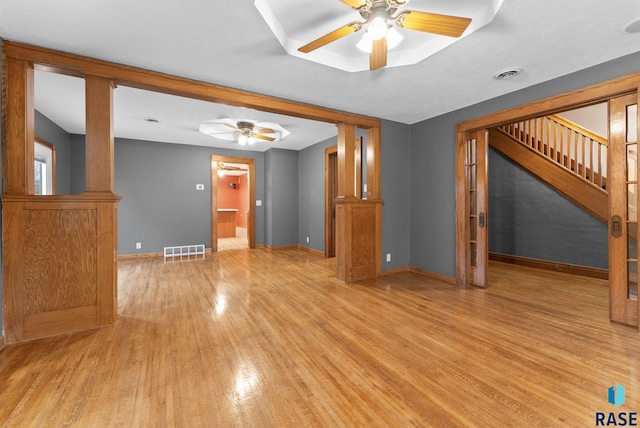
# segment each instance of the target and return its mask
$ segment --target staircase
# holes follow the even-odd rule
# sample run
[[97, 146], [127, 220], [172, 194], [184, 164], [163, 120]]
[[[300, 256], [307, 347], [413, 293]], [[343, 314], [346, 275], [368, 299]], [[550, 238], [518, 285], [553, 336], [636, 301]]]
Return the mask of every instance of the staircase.
[[607, 139], [575, 123], [556, 115], [548, 116], [525, 120], [494, 128], [489, 131], [489, 142], [490, 146], [507, 156], [603, 222], [608, 222], [608, 198], [606, 190], [607, 182], [606, 173], [608, 144]]

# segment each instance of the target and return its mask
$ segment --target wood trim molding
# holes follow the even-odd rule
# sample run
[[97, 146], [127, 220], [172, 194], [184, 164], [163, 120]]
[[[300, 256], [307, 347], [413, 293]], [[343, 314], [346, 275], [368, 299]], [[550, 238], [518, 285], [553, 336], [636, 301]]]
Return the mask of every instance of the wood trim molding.
[[322, 251], [309, 247], [304, 246], [302, 245], [298, 245], [297, 248], [302, 251], [309, 253], [316, 256], [323, 257], [325, 256], [325, 253]]
[[86, 192], [107, 192], [114, 193], [115, 187], [114, 134], [113, 117], [113, 90], [115, 86], [114, 81], [109, 78], [84, 75], [86, 99]]
[[349, 122], [365, 129], [379, 127], [381, 123], [378, 119], [263, 95], [203, 82], [85, 57], [5, 40], [3, 44], [3, 53], [8, 57], [18, 59], [35, 64], [39, 68], [58, 73], [76, 76], [90, 75], [114, 80], [117, 85], [127, 86], [217, 103], [250, 108], [297, 117], [331, 123]]
[[544, 260], [491, 252], [489, 252], [489, 259], [493, 261], [537, 269], [559, 272], [599, 279], [607, 280], [609, 277], [609, 271], [605, 269], [596, 268], [585, 266]]
[[138, 260], [155, 259], [159, 259], [163, 258], [164, 254], [163, 252], [151, 252], [149, 253], [142, 253], [124, 254], [120, 254], [116, 257], [118, 261], [133, 261]]
[[4, 336], [0, 336], [0, 351], [6, 347], [6, 345], [5, 341]]
[[42, 138], [35, 136], [34, 141], [50, 149], [51, 151], [51, 157], [52, 179], [52, 195], [56, 195], [56, 174], [57, 170], [56, 165], [56, 146], [52, 143], [49, 142]]
[[469, 240], [469, 229], [467, 213], [468, 212], [467, 201], [467, 184], [465, 163], [466, 155], [466, 143], [469, 132], [464, 132], [458, 129], [456, 137], [456, 282], [458, 286], [465, 286], [469, 285], [470, 278], [469, 265], [469, 250], [467, 244]]
[[410, 266], [409, 269], [411, 272], [423, 275], [437, 281], [452, 285], [456, 285], [456, 278], [452, 277], [438, 273], [423, 269], [412, 266]]
[[604, 102], [621, 95], [637, 93], [640, 86], [640, 72], [585, 87], [493, 113], [458, 123], [456, 133], [456, 224], [456, 281], [458, 285], [463, 286], [469, 283], [467, 253], [466, 245], [469, 232], [469, 227], [467, 223], [465, 202], [467, 192], [464, 168], [464, 143], [470, 131], [477, 130], [485, 130], [509, 123], [541, 116], [550, 115], [564, 111]]
[[3, 49], [3, 68], [2, 72], [3, 82], [2, 95], [3, 109], [2, 113], [3, 131], [2, 137], [3, 191], [10, 194], [21, 195], [34, 195], [34, 173], [33, 168], [34, 146], [32, 142], [35, 141], [34, 128], [35, 117], [34, 96], [34, 69], [32, 63], [10, 57]]
[[355, 199], [355, 154], [354, 150], [355, 132], [355, 126], [351, 124], [341, 123], [337, 124], [338, 132], [338, 140], [337, 144], [338, 160], [338, 194], [337, 198], [344, 199]]
[[386, 276], [401, 273], [407, 272], [411, 272], [411, 267], [407, 265], [408, 266], [401, 266], [399, 267], [382, 270], [379, 274], [379, 276]]
[[561, 112], [607, 101], [612, 98], [623, 95], [630, 94], [637, 91], [640, 84], [640, 73], [634, 73], [629, 75], [610, 80], [546, 98], [519, 106], [510, 108], [459, 123], [458, 128], [461, 132], [489, 128], [535, 117], [550, 115]]
[[212, 252], [216, 252], [218, 235], [217, 226], [218, 225], [217, 202], [218, 177], [217, 172], [217, 163], [221, 162], [245, 164], [248, 166], [249, 182], [249, 214], [247, 226], [247, 232], [248, 246], [251, 250], [256, 247], [255, 240], [255, 207], [256, 203], [255, 198], [255, 159], [251, 158], [243, 158], [215, 155], [211, 155], [211, 246]]
[[[333, 206], [335, 199], [332, 200], [332, 191], [334, 183], [333, 178], [337, 178], [337, 172], [333, 170], [331, 163], [331, 156], [333, 155], [337, 156], [337, 145], [335, 145], [325, 149], [325, 215], [325, 257], [335, 257], [333, 243], [336, 238], [335, 233], [335, 229], [333, 226], [335, 219], [332, 222], [333, 210]], [[333, 166], [337, 167], [337, 163]]]
[[[161, 259], [165, 256], [163, 252], [150, 252], [148, 253], [141, 253], [123, 254], [119, 254], [117, 258], [119, 262], [120, 261], [131, 261], [153, 259]], [[211, 255], [211, 248], [205, 248], [205, 255]]]
[[373, 127], [367, 130], [367, 156], [366, 160], [367, 168], [367, 198], [375, 200], [381, 199], [381, 191], [380, 187], [381, 179], [381, 158], [380, 154], [381, 132], [379, 127]]

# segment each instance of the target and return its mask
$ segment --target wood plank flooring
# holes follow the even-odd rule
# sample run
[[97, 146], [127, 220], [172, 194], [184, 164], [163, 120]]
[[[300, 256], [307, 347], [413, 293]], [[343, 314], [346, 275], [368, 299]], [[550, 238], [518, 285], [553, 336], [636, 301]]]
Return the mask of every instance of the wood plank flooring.
[[[170, 426], [253, 427], [352, 426], [517, 427], [595, 426], [595, 412], [640, 411], [640, 336], [634, 328], [609, 323], [606, 281], [492, 263], [490, 267], [490, 288], [464, 290], [407, 272], [347, 285], [334, 279], [334, 262], [299, 250], [238, 250], [217, 253], [202, 260], [167, 263], [158, 260], [122, 261], [119, 267], [119, 322], [113, 327], [9, 346], [0, 352], [0, 426]], [[617, 408], [607, 402], [607, 389], [617, 382], [626, 387], [626, 404]]]
[[233, 249], [248, 249], [247, 228], [238, 226], [236, 229], [236, 236], [227, 238], [218, 238], [218, 251], [221, 251]]

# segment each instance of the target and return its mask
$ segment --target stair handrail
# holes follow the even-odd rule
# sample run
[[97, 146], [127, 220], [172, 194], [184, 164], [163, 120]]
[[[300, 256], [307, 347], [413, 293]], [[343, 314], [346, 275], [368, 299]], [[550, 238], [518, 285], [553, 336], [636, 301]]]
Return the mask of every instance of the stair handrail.
[[606, 176], [608, 143], [607, 138], [559, 115], [553, 114], [545, 116], [522, 120], [500, 126], [498, 128], [529, 149], [601, 189], [606, 189]]
[[546, 116], [547, 117], [576, 131], [586, 136], [604, 146], [608, 147], [608, 142], [607, 138], [598, 133], [594, 132], [570, 120], [558, 115], [554, 114]]

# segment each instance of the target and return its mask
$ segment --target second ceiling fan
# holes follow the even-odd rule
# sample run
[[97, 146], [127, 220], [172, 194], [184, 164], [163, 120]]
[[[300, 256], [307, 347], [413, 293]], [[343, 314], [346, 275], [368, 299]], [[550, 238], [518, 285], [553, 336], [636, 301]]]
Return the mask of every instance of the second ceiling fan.
[[453, 37], [460, 37], [464, 32], [471, 22], [470, 18], [416, 11], [412, 10], [403, 10], [394, 16], [398, 9], [410, 0], [339, 0], [343, 3], [358, 11], [365, 21], [361, 22], [352, 22], [341, 27], [299, 48], [300, 52], [307, 53], [326, 45], [350, 34], [360, 30], [367, 24], [367, 29], [362, 48], [370, 52], [369, 61], [371, 71], [387, 66], [387, 52], [389, 45], [397, 43], [401, 37], [387, 21], [391, 21], [396, 27]]

